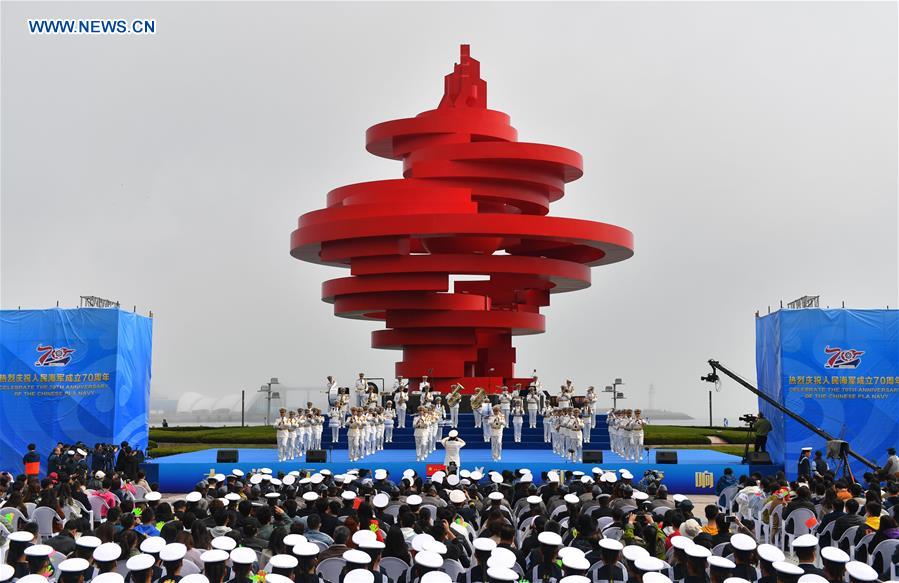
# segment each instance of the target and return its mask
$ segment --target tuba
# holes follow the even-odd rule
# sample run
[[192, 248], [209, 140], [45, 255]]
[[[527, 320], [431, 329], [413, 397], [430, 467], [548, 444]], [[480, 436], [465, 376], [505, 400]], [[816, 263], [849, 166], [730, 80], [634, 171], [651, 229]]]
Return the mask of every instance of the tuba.
[[464, 387], [460, 384], [453, 385], [451, 393], [446, 397], [446, 402], [448, 406], [453, 407], [457, 406], [462, 399], [461, 391]]
[[476, 388], [476, 393], [471, 399], [471, 406], [473, 410], [479, 410], [481, 407], [486, 397], [486, 394], [483, 388]]

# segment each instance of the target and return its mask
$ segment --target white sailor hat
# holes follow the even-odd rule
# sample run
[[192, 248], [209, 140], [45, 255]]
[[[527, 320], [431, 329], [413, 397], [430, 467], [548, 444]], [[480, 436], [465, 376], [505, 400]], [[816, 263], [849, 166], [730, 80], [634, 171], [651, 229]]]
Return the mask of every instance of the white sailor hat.
[[513, 569], [504, 567], [489, 567], [487, 570], [487, 575], [488, 579], [499, 581], [517, 581], [519, 576]]
[[371, 563], [372, 559], [370, 555], [358, 549], [349, 549], [342, 554], [342, 558], [348, 563], [357, 564], [362, 564], [362, 565]]
[[279, 486], [283, 485], [283, 483], [280, 479], [273, 477], [269, 480], [272, 485]]
[[265, 494], [265, 497], [270, 500], [275, 500], [279, 498], [280, 498], [280, 494], [277, 492], [269, 492]]
[[306, 537], [302, 535], [293, 533], [286, 535], [283, 539], [283, 543], [285, 547], [292, 547], [307, 541]]
[[126, 569], [129, 571], [143, 571], [152, 568], [156, 562], [155, 558], [148, 554], [142, 553], [131, 557], [126, 562]]
[[315, 484], [319, 484], [323, 482], [324, 480], [324, 473], [323, 475], [324, 469], [322, 473], [314, 473], [309, 479], [311, 483]]
[[692, 540], [687, 537], [681, 535], [678, 535], [671, 537], [670, 542], [672, 547], [676, 549], [682, 550], [686, 549], [689, 545], [696, 544]]
[[446, 573], [442, 571], [430, 571], [424, 574], [420, 579], [420, 583], [452, 583], [453, 579]]
[[47, 583], [48, 579], [42, 575], [38, 574], [30, 574], [18, 579], [18, 582], [25, 583]]
[[450, 438], [457, 437], [458, 435], [458, 431], [456, 430], [451, 430], [448, 434], [448, 435]]
[[851, 580], [865, 582], [878, 581], [878, 574], [874, 569], [865, 563], [853, 560], [846, 564], [846, 570]]
[[516, 564], [517, 558], [514, 552], [509, 549], [502, 547], [497, 547], [492, 551], [487, 563], [488, 568], [493, 567], [511, 568]]
[[609, 472], [605, 472], [607, 473], [602, 474], [600, 478], [600, 481], [611, 483], [617, 482], [617, 476], [615, 473]]
[[454, 521], [450, 525], [450, 527], [455, 533], [464, 537], [468, 537], [468, 529], [464, 526]]
[[829, 546], [821, 548], [820, 553], [822, 560], [837, 563], [847, 563], [851, 560], [848, 554], [838, 547], [832, 546]]
[[228, 493], [223, 497], [228, 501], [231, 502], [239, 502], [241, 499], [240, 495], [236, 493], [232, 492]]
[[[423, 546], [424, 551], [436, 552], [442, 556], [446, 554], [448, 550], [445, 544], [436, 540], [428, 542], [425, 542]], [[384, 548], [384, 544], [377, 541], [373, 541], [381, 546], [376, 548]]]
[[415, 554], [414, 561], [416, 564], [426, 568], [439, 569], [443, 566], [444, 561], [441, 555], [432, 551], [422, 551]]
[[85, 535], [77, 538], [75, 541], [76, 546], [87, 548], [95, 548], [99, 547], [102, 543], [101, 539], [95, 536]]
[[227, 536], [220, 536], [212, 538], [211, 543], [212, 548], [217, 549], [223, 550], [229, 552], [235, 549], [236, 545], [235, 539]]
[[620, 552], [625, 547], [620, 541], [610, 538], [601, 538], [598, 543], [600, 547], [605, 550], [611, 551], [615, 551]]
[[90, 567], [90, 563], [86, 559], [80, 558], [71, 558], [62, 561], [58, 566], [58, 569], [63, 572], [72, 572], [74, 573], [86, 571]]
[[460, 480], [459, 476], [455, 474], [451, 474], [447, 476], [446, 481], [448, 485], [452, 486], [456, 486], [459, 484]]
[[799, 577], [799, 583], [828, 583], [828, 580], [820, 575], [812, 573], [808, 573]]
[[425, 533], [421, 533], [413, 537], [410, 542], [410, 546], [417, 552], [423, 551], [425, 543], [435, 540], [434, 537], [429, 534]]
[[116, 561], [120, 558], [122, 553], [121, 546], [115, 543], [110, 542], [108, 543], [104, 543], [99, 546], [93, 551], [92, 556], [95, 561], [102, 562], [109, 562]]
[[577, 556], [584, 557], [585, 555], [584, 551], [578, 548], [574, 547], [563, 547], [557, 551], [557, 556], [562, 559], [567, 556]]
[[462, 490], [456, 489], [449, 491], [449, 498], [452, 503], [459, 504], [464, 503], [466, 499], [465, 493]]
[[404, 473], [402, 474], [404, 478], [412, 478], [415, 476], [415, 472], [412, 468], [408, 468], [402, 472]]
[[320, 551], [319, 547], [315, 544], [310, 542], [304, 542], [297, 545], [292, 548], [292, 553], [297, 556], [305, 557], [316, 556]]
[[161, 561], [175, 561], [183, 559], [186, 554], [187, 550], [186, 546], [183, 543], [168, 543], [162, 548], [159, 554]]
[[442, 484], [444, 479], [446, 475], [446, 473], [442, 471], [438, 471], [431, 475], [431, 481]]
[[[311, 477], [304, 477], [295, 482], [300, 485], [307, 485], [313, 482]], [[348, 484], [353, 481], [354, 477], [349, 475], [345, 475], [343, 480], [344, 484]]]
[[185, 501], [191, 503], [197, 502], [201, 500], [202, 495], [199, 491], [193, 491], [188, 493], [185, 497]]
[[558, 472], [554, 470], [550, 470], [552, 471], [547, 472], [547, 479], [551, 482], [556, 482], [560, 481], [560, 476]]
[[635, 545], [628, 545], [623, 547], [622, 551], [623, 557], [629, 561], [635, 561], [641, 557], [649, 556], [649, 552], [643, 547]]
[[150, 491], [145, 493], [144, 500], [149, 502], [158, 501], [160, 500], [162, 496], [160, 492], [154, 491]]
[[296, 481], [296, 476], [288, 474], [288, 475], [284, 476], [282, 480], [281, 481], [283, 485], [289, 486], [293, 485]]
[[353, 533], [351, 540], [357, 545], [365, 541], [370, 540], [376, 540], [377, 536], [375, 532], [367, 529], [361, 529]]
[[[208, 579], [205, 574], [199, 573], [193, 573], [181, 577], [180, 582], [183, 583], [209, 583]], [[266, 581], [270, 581], [272, 583], [285, 583], [282, 581], [273, 581], [269, 578], [274, 574], [270, 574], [266, 577]]]
[[232, 563], [239, 564], [253, 564], [257, 559], [255, 551], [247, 547], [238, 547], [231, 550], [229, 557]]
[[562, 560], [563, 568], [581, 571], [585, 571], [589, 569], [590, 565], [590, 561], [586, 557], [573, 554], [567, 554]]
[[757, 549], [757, 544], [755, 540], [748, 535], [741, 533], [736, 533], [731, 536], [730, 541], [731, 544], [735, 550], [744, 551], [751, 551]]
[[711, 555], [711, 551], [705, 547], [694, 543], [685, 548], [685, 552], [689, 557], [697, 559], [708, 559]]
[[469, 470], [465, 469], [461, 469], [458, 474], [463, 478], [468, 478], [471, 476], [471, 472]]
[[355, 492], [350, 490], [347, 490], [342, 492], [341, 497], [344, 500], [353, 500], [357, 497]]
[[326, 468], [324, 469], [322, 469], [319, 473], [324, 476], [330, 476], [332, 475], [332, 471]]
[[242, 477], [245, 475], [243, 471], [239, 469], [232, 469], [231, 474], [237, 477]]
[[491, 481], [494, 483], [498, 484], [503, 482], [504, 480], [503, 475], [498, 472], [493, 472], [491, 475]]
[[139, 548], [141, 552], [151, 554], [158, 554], [166, 546], [166, 540], [159, 536], [150, 536], [143, 540], [140, 545]]
[[286, 554], [278, 554], [271, 557], [269, 563], [273, 568], [286, 569], [294, 569], [298, 564], [298, 560], [295, 556]]
[[655, 571], [660, 571], [667, 568], [667, 564], [663, 561], [654, 556], [646, 555], [648, 556], [639, 557], [634, 561], [634, 565], [638, 570], [646, 572]]
[[527, 503], [529, 504], [536, 505], [541, 503], [543, 499], [539, 496], [535, 495], [531, 495], [526, 498]]
[[83, 456], [87, 456], [88, 453], [85, 449], [79, 448], [76, 450], [79, 455]]
[[725, 579], [723, 583], [752, 583], [747, 580], [743, 578], [739, 577], [729, 577]]
[[621, 478], [631, 480], [629, 479], [633, 479], [633, 474], [629, 471], [626, 469], [621, 469], [620, 472]]
[[504, 497], [502, 493], [498, 492], [492, 492], [488, 494], [488, 498], [493, 501], [499, 501], [503, 500]]
[[383, 480], [387, 478], [388, 474], [386, 470], [384, 469], [376, 469], [374, 473], [374, 479], [379, 480]]
[[101, 470], [97, 470], [94, 475], [98, 480], [102, 480], [107, 475]]
[[785, 561], [785, 554], [777, 547], [770, 544], [764, 543], [757, 546], [757, 553], [760, 559], [770, 563]]
[[585, 475], [580, 478], [581, 482], [585, 484], [590, 483], [591, 483], [595, 480], [589, 476]]
[[[386, 546], [384, 542], [378, 541], [376, 537], [367, 538], [357, 543], [358, 548], [366, 550], [383, 550]], [[441, 543], [435, 541], [434, 543], [426, 543], [426, 550], [436, 550], [436, 548], [429, 548], [433, 545], [440, 545], [443, 549], [442, 554], [446, 552], [446, 547]]]
[[347, 583], [374, 583], [374, 574], [371, 570], [357, 568], [350, 571], [345, 575], [344, 582]]
[[264, 468], [260, 468], [259, 472], [262, 474], [272, 474], [272, 470], [271, 469], [267, 467], [262, 467]]
[[591, 583], [591, 579], [585, 576], [581, 575], [569, 575], [559, 580], [559, 583]]
[[229, 559], [229, 553], [223, 550], [219, 549], [213, 549], [205, 551], [201, 554], [200, 558], [203, 563], [211, 563], [224, 562]]
[[538, 543], [551, 546], [561, 546], [563, 543], [562, 537], [558, 534], [554, 532], [548, 531], [543, 531], [538, 534]]
[[665, 575], [659, 572], [645, 572], [642, 576], [643, 583], [672, 583], [671, 579]]
[[563, 498], [564, 502], [568, 503], [569, 504], [577, 504], [581, 501], [580, 500], [577, 495], [576, 495], [572, 493], [568, 493], [570, 494], [566, 494]]
[[412, 506], [421, 505], [423, 501], [422, 497], [416, 494], [410, 494], [406, 499], [407, 504]]
[[483, 474], [480, 470], [476, 470], [471, 472], [470, 473], [469, 478], [473, 481], [478, 481], [482, 479], [483, 478]]
[[390, 500], [389, 496], [385, 493], [377, 493], [372, 499], [372, 505], [376, 508], [385, 508], [389, 504]]
[[520, 480], [520, 482], [525, 483], [529, 483], [533, 482], [533, 475], [529, 473], [523, 474]]
[[734, 562], [724, 557], [713, 555], [708, 557], [708, 562], [710, 567], [714, 568], [723, 569], [734, 569], [736, 565]]
[[44, 544], [36, 544], [28, 547], [24, 550], [24, 555], [31, 557], [50, 556], [54, 551], [54, 549], [48, 545]]
[[258, 474], [253, 474], [249, 479], [250, 484], [255, 485], [259, 485], [262, 481], [262, 475]]
[[15, 531], [9, 534], [8, 539], [12, 542], [29, 542], [33, 540], [35, 535], [28, 531]]
[[91, 579], [91, 583], [124, 583], [124, 576], [114, 571], [102, 573], [96, 575]]
[[777, 573], [790, 576], [800, 576], [805, 573], [803, 569], [797, 565], [786, 561], [777, 561], [772, 564], [772, 566]]
[[818, 539], [815, 535], [809, 534], [804, 534], [797, 537], [793, 542], [793, 548], [806, 548], [817, 547], [818, 543]]
[[75, 450], [71, 449], [70, 449], [66, 451], [67, 456], [68, 455], [75, 455]]
[[302, 496], [303, 501], [312, 502], [318, 500], [319, 496], [316, 492], [313, 492], [309, 491], [311, 492], [305, 492]]
[[804, 452], [807, 451], [812, 451], [813, 448], [808, 446], [800, 448], [802, 449], [800, 450]]
[[472, 545], [475, 551], [486, 552], [492, 552], [493, 549], [497, 548], [497, 543], [491, 538], [482, 537], [478, 537], [473, 540]]
[[4, 563], [0, 565], [0, 582], [5, 582], [10, 581], [13, 577], [15, 573], [15, 569], [9, 564]]

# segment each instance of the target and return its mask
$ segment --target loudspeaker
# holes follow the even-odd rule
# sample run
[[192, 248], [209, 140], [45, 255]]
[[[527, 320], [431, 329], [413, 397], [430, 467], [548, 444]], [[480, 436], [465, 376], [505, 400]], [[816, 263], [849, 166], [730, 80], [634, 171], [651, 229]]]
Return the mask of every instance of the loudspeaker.
[[583, 463], [603, 463], [603, 452], [600, 450], [583, 450], [582, 457]]
[[326, 463], [326, 454], [325, 450], [318, 449], [320, 450], [307, 450], [306, 455], [306, 461], [309, 463]]
[[656, 463], [661, 464], [677, 464], [677, 451], [667, 451], [657, 450], [655, 454]]
[[221, 449], [217, 450], [216, 461], [218, 463], [238, 463], [238, 450], [234, 449]]
[[771, 458], [768, 452], [749, 452], [747, 460], [749, 464], [772, 464]]

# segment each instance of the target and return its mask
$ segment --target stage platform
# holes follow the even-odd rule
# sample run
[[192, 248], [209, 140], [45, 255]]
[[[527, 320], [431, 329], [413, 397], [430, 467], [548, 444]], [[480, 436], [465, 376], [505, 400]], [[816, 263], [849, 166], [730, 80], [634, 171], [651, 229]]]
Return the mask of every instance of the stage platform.
[[[641, 463], [629, 462], [608, 450], [603, 450], [603, 463], [570, 463], [556, 455], [550, 449], [520, 449], [509, 443], [504, 449], [502, 460], [493, 462], [489, 449], [462, 449], [462, 468], [471, 469], [478, 467], [490, 470], [517, 470], [522, 467], [528, 467], [536, 477], [549, 470], [580, 470], [586, 472], [597, 466], [607, 470], [627, 469], [639, 480], [647, 469], [662, 470], [666, 476], [663, 481], [672, 493], [697, 494], [714, 494], [714, 484], [728, 466], [738, 475], [756, 470], [767, 476], [783, 468], [771, 465], [754, 466], [740, 465], [740, 457], [711, 450], [688, 449], [672, 450], [650, 450], [649, 457]], [[216, 464], [216, 448], [158, 458], [143, 464], [149, 482], [158, 482], [161, 491], [169, 493], [191, 492], [197, 482], [212, 471], [227, 474], [235, 467], [245, 471], [263, 467], [271, 468], [274, 473], [296, 470], [311, 471], [327, 468], [336, 473], [341, 473], [353, 468], [386, 469], [394, 481], [401, 479], [403, 470], [410, 468], [425, 476], [429, 465], [443, 464], [444, 452], [440, 447], [424, 461], [416, 463], [414, 451], [393, 449], [382, 451], [355, 462], [350, 462], [346, 449], [327, 450], [328, 462], [321, 464], [308, 464], [301, 460], [278, 463], [276, 449], [239, 449], [238, 464]], [[677, 453], [677, 464], [656, 463], [656, 451], [673, 451]]]

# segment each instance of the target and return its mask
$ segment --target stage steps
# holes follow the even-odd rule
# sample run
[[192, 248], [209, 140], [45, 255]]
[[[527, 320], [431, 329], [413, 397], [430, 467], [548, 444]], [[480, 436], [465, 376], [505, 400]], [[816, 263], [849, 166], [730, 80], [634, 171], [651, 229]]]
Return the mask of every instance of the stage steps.
[[[521, 442], [515, 444], [513, 428], [509, 427], [504, 430], [503, 437], [504, 448], [515, 447], [525, 449], [548, 449], [552, 447], [549, 443], [544, 442], [543, 433], [542, 417], [538, 417], [536, 429], [529, 429], [527, 420], [525, 416]], [[473, 413], [459, 413], [459, 437], [465, 441], [467, 449], [490, 448], [490, 443], [483, 440], [483, 429], [474, 427]], [[407, 449], [415, 451], [414, 431], [411, 426], [412, 416], [407, 414], [406, 421], [406, 428], [402, 429], [394, 428], [392, 443], [385, 443], [385, 449]], [[610, 449], [610, 442], [608, 430], [604, 415], [597, 415], [596, 424], [591, 433], [591, 442], [584, 444], [584, 449]], [[342, 427], [339, 437], [339, 443], [334, 446], [331, 442], [331, 428], [326, 426], [322, 438], [322, 449], [347, 449], [346, 429]], [[446, 427], [444, 431], [444, 438], [448, 435], [450, 428]]]

